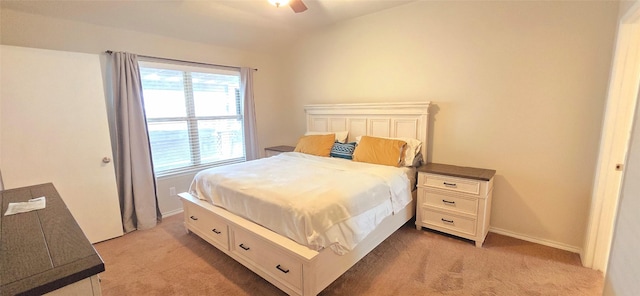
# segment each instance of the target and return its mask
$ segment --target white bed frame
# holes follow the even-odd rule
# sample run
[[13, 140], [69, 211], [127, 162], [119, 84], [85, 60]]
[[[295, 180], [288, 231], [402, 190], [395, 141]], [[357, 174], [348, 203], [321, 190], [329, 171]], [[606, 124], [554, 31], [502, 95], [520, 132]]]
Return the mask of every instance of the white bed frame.
[[[401, 211], [384, 219], [382, 223], [350, 252], [345, 255], [337, 255], [329, 248], [318, 251], [314, 251], [272, 231], [197, 198], [187, 193], [181, 193], [185, 214], [185, 223], [188, 230], [196, 234], [285, 292], [290, 295], [316, 295], [334, 281], [415, 215], [415, 190], [412, 197], [414, 201]], [[357, 136], [366, 135], [384, 137], [405, 137], [416, 138], [422, 141], [422, 156], [426, 157], [428, 133], [428, 111], [430, 102], [409, 103], [339, 104], [305, 106], [307, 121], [307, 131], [349, 131], [349, 141], [354, 141]]]

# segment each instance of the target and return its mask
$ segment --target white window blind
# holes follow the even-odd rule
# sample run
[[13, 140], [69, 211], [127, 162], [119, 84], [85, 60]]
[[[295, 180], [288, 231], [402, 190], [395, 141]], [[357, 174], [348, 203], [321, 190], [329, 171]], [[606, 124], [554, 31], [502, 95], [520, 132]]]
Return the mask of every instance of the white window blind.
[[160, 176], [219, 165], [245, 161], [242, 103], [239, 92], [240, 82], [240, 71], [233, 70], [139, 61], [144, 103], [155, 174]]

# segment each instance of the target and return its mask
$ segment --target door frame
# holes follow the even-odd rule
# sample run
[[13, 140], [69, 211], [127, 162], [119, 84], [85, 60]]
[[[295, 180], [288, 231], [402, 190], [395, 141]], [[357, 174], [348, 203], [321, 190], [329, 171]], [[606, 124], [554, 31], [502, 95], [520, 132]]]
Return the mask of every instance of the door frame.
[[607, 268], [621, 188], [622, 181], [624, 174], [624, 167], [620, 170], [616, 170], [616, 165], [625, 163], [627, 155], [640, 82], [640, 1], [636, 1], [628, 11], [619, 20], [614, 59], [612, 66], [611, 77], [600, 145], [600, 150], [594, 183], [589, 223], [583, 251], [581, 257], [584, 266], [605, 272]]

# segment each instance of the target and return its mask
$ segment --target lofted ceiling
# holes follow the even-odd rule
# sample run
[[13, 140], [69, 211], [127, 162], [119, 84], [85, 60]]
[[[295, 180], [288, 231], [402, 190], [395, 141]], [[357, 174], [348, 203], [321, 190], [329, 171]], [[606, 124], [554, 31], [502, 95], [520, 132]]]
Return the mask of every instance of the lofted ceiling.
[[301, 13], [294, 13], [290, 7], [276, 7], [264, 0], [160, 0], [153, 1], [143, 0], [78, 0], [72, 1], [50, 0], [0, 0], [0, 8], [105, 26], [160, 35], [192, 41], [244, 49], [263, 50], [274, 50], [298, 38], [305, 33], [349, 19], [373, 13], [417, 0], [303, 0], [309, 10]]

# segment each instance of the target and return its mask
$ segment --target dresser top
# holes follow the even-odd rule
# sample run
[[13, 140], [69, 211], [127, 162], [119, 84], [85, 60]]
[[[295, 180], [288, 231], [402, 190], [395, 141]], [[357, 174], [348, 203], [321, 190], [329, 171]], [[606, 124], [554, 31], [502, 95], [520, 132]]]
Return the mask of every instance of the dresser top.
[[496, 174], [496, 170], [477, 168], [456, 166], [452, 165], [433, 163], [429, 163], [418, 168], [419, 173], [420, 172], [451, 176], [456, 177], [486, 181], [488, 181]]
[[[0, 221], [0, 240], [2, 247], [0, 251], [0, 295], [12, 295], [24, 293], [30, 295], [41, 295], [92, 276], [105, 270], [104, 263], [86, 237], [60, 197], [52, 183], [0, 191], [1, 216]], [[46, 208], [30, 212], [4, 216], [10, 202], [23, 202], [42, 196], [46, 196]]]

